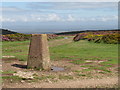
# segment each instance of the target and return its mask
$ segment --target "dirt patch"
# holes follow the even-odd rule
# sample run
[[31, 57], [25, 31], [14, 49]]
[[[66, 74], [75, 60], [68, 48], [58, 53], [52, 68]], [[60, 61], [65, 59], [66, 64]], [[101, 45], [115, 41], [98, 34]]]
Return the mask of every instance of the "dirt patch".
[[[105, 74], [106, 73], [98, 73], [102, 71], [93, 71], [95, 70], [89, 71], [84, 71], [85, 68], [85, 70], [88, 68], [84, 67], [81, 67], [81, 65], [79, 65], [71, 63], [69, 62], [71, 61], [67, 60], [62, 59], [64, 60], [55, 61], [51, 61], [52, 65], [52, 66], [64, 68], [64, 70], [60, 71], [51, 71], [53, 70], [47, 71], [41, 71], [29, 69], [26, 68], [27, 63], [26, 61], [12, 60], [11, 62], [7, 62], [7, 64], [5, 60], [2, 61], [2, 67], [3, 72], [11, 70], [11, 71], [20, 72], [24, 72], [22, 73], [28, 72], [33, 73], [34, 77], [34, 79], [32, 80], [21, 80], [21, 79], [16, 82], [12, 82], [15, 81], [11, 79], [7, 79], [3, 81], [3, 87], [6, 88], [76, 88], [97, 87], [101, 86], [99, 87], [105, 86], [103, 87], [108, 87], [116, 85], [118, 83], [117, 80], [117, 74], [115, 74], [112, 72], [113, 74], [109, 73]], [[3, 76], [13, 76], [13, 74], [12, 74], [6, 73], [8, 74], [3, 74]]]
[[2, 61], [17, 61], [19, 59], [13, 58], [2, 58]]
[[6, 84], [2, 86], [5, 88], [9, 88], [7, 87], [12, 88], [94, 88], [99, 87], [97, 88], [102, 87], [110, 87], [108, 88], [112, 87], [111, 88], [115, 85], [117, 86], [118, 82], [118, 78], [116, 77], [109, 77], [111, 78], [96, 79], [86, 79], [82, 80], [84, 79], [73, 81], [74, 80], [70, 81], [62, 81], [51, 83], [52, 82], [37, 83], [36, 82], [30, 83], [20, 82], [22, 83], [10, 83], [6, 85]]
[[26, 62], [22, 61], [24, 62], [17, 60], [19, 59], [2, 59], [2, 69], [3, 71], [12, 70], [14, 71], [22, 69], [20, 70], [24, 70], [24, 69], [16, 67], [13, 65], [18, 65], [16, 64], [21, 65], [26, 65]]
[[13, 76], [13, 74], [2, 74], [2, 76]]
[[91, 63], [93, 62], [94, 63], [99, 63], [107, 61], [108, 60], [87, 60], [84, 62]]

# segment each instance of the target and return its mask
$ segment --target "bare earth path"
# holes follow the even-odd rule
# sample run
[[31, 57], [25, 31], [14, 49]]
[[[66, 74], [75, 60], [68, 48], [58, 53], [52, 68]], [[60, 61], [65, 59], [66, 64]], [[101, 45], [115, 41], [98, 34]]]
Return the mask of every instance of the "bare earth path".
[[[3, 83], [3, 88], [92, 88], [101, 87], [99, 88], [104, 87], [110, 87], [108, 88], [112, 87], [117, 86], [118, 82], [118, 78], [117, 75], [113, 75], [115, 76], [111, 76], [107, 77], [108, 76], [101, 78], [95, 78], [89, 79], [85, 78], [87, 79], [83, 78], [85, 79], [80, 78], [76, 80], [72, 79], [74, 80], [60, 80], [56, 82], [50, 81], [38, 82], [40, 81], [36, 82], [21, 82], [11, 83], [13, 82], [9, 83], [11, 82], [7, 83]], [[3, 66], [4, 66], [3, 70], [5, 70], [5, 71], [10, 69], [13, 70], [23, 70], [20, 68], [12, 67], [11, 64], [17, 63], [21, 63], [19, 62], [15, 61], [17, 62], [5, 63], [3, 61]], [[6, 66], [8, 67], [5, 67]]]
[[35, 82], [31, 83], [20, 83], [22, 84], [18, 83], [20, 84], [16, 83], [11, 83], [4, 86], [5, 89], [7, 87], [12, 88], [89, 88], [93, 87], [91, 88], [98, 87], [109, 87], [109, 88], [113, 86], [113, 85], [117, 85], [118, 81], [118, 78], [116, 77], [107, 77], [109, 78], [95, 79], [85, 79], [74, 81], [65, 81], [50, 83], [46, 82], [42, 83], [33, 83]]
[[59, 40], [54, 40], [49, 42], [49, 47], [52, 47], [61, 45], [71, 43], [73, 38], [71, 37], [68, 39], [59, 39], [61, 40], [57, 39]]

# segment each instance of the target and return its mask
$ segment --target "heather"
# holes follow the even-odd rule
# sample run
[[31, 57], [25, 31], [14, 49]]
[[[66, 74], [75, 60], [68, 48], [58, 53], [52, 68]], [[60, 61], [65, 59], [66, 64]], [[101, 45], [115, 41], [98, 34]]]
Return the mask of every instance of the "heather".
[[120, 42], [120, 32], [118, 31], [99, 31], [95, 32], [86, 32], [77, 34], [73, 39], [74, 41], [85, 40], [92, 41], [90, 42], [100, 43], [113, 44], [119, 44]]
[[[26, 41], [31, 39], [32, 34], [27, 34], [18, 33], [14, 34], [10, 34], [2, 35], [2, 41]], [[48, 40], [54, 39], [63, 38], [60, 36], [59, 38], [58, 35], [52, 34], [48, 34], [47, 37], [48, 35]]]

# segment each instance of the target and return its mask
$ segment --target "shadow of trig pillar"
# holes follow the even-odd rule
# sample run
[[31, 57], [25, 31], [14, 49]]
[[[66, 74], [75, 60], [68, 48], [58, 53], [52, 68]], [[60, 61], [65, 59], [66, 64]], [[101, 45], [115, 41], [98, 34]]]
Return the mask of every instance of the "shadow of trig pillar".
[[40, 69], [49, 70], [51, 67], [50, 59], [49, 50], [47, 38], [47, 35], [45, 34], [32, 34], [32, 38], [30, 43], [29, 52], [27, 64], [28, 69], [29, 68], [36, 69]]

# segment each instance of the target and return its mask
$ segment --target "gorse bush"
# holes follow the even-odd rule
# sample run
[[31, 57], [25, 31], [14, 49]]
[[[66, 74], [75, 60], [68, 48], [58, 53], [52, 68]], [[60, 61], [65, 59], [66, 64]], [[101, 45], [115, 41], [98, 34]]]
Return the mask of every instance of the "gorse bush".
[[101, 43], [114, 44], [120, 44], [120, 35], [119, 31], [107, 31], [101, 32], [103, 31], [100, 31], [96, 32], [89, 32], [77, 34], [73, 39], [75, 41], [77, 41], [85, 39], [89, 41], [91, 41], [97, 43]]
[[77, 41], [87, 39], [87, 37], [85, 37], [89, 34], [85, 33], [79, 33], [81, 34], [77, 34], [73, 39], [75, 41]]
[[31, 38], [31, 34], [27, 34], [15, 33], [17, 34], [12, 34], [2, 35], [2, 41], [22, 41], [29, 40]]
[[[120, 34], [109, 34], [102, 36], [99, 40], [99, 44], [101, 42], [109, 44], [116, 44], [120, 43]], [[95, 42], [97, 42], [96, 39]]]
[[[32, 36], [32, 34], [27, 34], [15, 33], [17, 34], [12, 34], [2, 35], [2, 41], [23, 41], [30, 40]], [[47, 38], [48, 40], [52, 39], [56, 39], [58, 36], [59, 35], [51, 34], [47, 34]]]
[[59, 35], [51, 34], [47, 34], [47, 38], [48, 40], [52, 39], [56, 39], [58, 36]]

